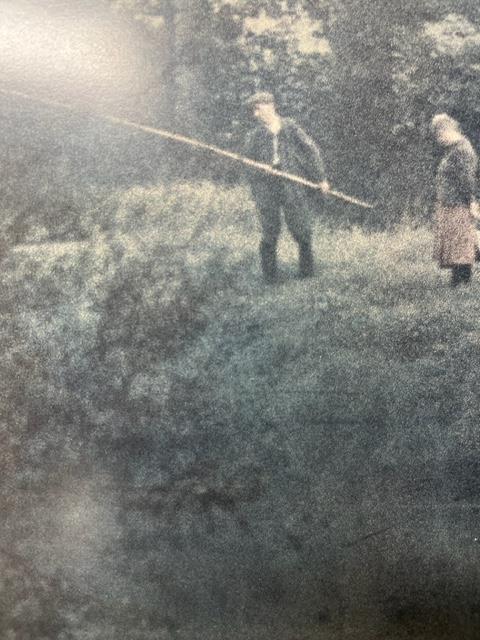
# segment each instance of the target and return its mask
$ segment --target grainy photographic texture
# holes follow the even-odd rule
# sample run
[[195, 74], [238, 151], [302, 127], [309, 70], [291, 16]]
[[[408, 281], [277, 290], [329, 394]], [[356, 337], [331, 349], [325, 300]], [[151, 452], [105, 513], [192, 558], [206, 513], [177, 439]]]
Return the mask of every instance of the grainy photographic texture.
[[8, 640], [430, 640], [478, 638], [480, 625], [479, 459], [480, 282], [476, 267], [477, 153], [480, 146], [480, 6], [477, 0], [95, 0], [1, 0], [0, 5], [0, 256], [0, 463], [0, 639]]

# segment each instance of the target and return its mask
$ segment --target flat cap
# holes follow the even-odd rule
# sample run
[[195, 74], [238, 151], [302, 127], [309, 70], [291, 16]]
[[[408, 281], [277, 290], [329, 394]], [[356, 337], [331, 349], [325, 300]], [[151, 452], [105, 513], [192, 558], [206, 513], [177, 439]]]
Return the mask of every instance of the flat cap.
[[275, 104], [275, 99], [272, 93], [264, 91], [260, 92], [256, 92], [245, 101], [246, 106], [254, 106], [257, 104]]

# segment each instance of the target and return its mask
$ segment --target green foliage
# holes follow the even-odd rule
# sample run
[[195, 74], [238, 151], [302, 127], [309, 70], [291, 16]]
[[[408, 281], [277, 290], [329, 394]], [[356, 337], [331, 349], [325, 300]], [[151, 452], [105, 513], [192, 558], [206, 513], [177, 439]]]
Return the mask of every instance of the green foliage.
[[15, 640], [46, 640], [53, 637], [59, 637], [66, 632], [68, 625], [65, 614], [61, 609], [62, 595], [56, 580], [45, 580], [21, 557], [0, 549], [0, 565], [1, 569], [0, 588], [0, 632], [3, 637]]
[[[321, 226], [315, 236], [319, 275], [309, 283], [292, 280], [296, 251], [286, 242], [280, 248], [286, 282], [273, 290], [263, 286], [258, 275], [255, 212], [244, 187], [223, 189], [205, 181], [144, 186], [156, 180], [166, 157], [187, 175], [226, 175], [228, 166], [171, 150], [141, 136], [130, 138], [98, 123], [25, 109], [21, 128], [14, 126], [16, 105], [5, 102], [3, 147], [10, 164], [3, 176], [1, 241], [2, 277], [0, 396], [2, 538], [0, 596], [1, 635], [14, 640], [43, 637], [128, 638], [225, 637], [260, 620], [272, 623], [255, 637], [270, 637], [277, 617], [276, 637], [290, 637], [301, 619], [301, 635], [319, 637], [312, 619], [342, 621], [329, 635], [344, 638], [344, 610], [369, 611], [365, 634], [386, 637], [392, 629], [374, 627], [382, 615], [406, 634], [435, 620], [435, 637], [451, 637], [452, 619], [468, 626], [478, 597], [472, 509], [478, 499], [479, 391], [478, 282], [469, 290], [450, 291], [430, 261], [430, 236], [424, 228], [402, 226], [390, 233]], [[433, 111], [448, 110], [459, 118], [475, 142], [478, 109], [478, 5], [471, 1], [430, 0], [426, 3], [344, 2], [169, 2], [113, 1], [144, 50], [155, 81], [140, 116], [235, 149], [251, 125], [241, 103], [254, 88], [273, 88], [283, 113], [295, 116], [325, 147], [333, 183], [380, 202], [378, 209], [362, 221], [362, 227], [426, 216], [434, 157], [427, 126]], [[114, 186], [144, 182], [104, 198]]]
[[[11, 497], [42, 491], [47, 500], [53, 490], [65, 496], [57, 505], [65, 529], [81, 534], [81, 518], [87, 518], [89, 535], [82, 544], [97, 559], [86, 568], [89, 589], [74, 590], [79, 577], [64, 564], [62, 528], [51, 548], [65, 574], [48, 601], [61, 602], [59, 624], [102, 638], [133, 625], [142, 640], [178, 629], [180, 600], [184, 625], [227, 619], [249, 624], [284, 609], [304, 621], [318, 609], [335, 612], [340, 592], [347, 608], [366, 599], [393, 617], [425, 592], [428, 572], [444, 562], [440, 539], [414, 535], [406, 546], [401, 533], [416, 526], [429, 531], [436, 519], [425, 505], [455, 499], [465, 505], [480, 491], [475, 475], [468, 472], [478, 451], [478, 368], [480, 355], [476, 324], [476, 281], [471, 291], [450, 291], [429, 260], [429, 233], [404, 226], [393, 234], [319, 228], [315, 237], [319, 276], [307, 283], [290, 280], [273, 290], [260, 283], [255, 257], [257, 241], [252, 204], [243, 188], [221, 189], [205, 182], [148, 188], [136, 187], [112, 197], [102, 210], [95, 235], [83, 243], [17, 247], [3, 263], [4, 301], [2, 316], [2, 460], [6, 500], [13, 515], [20, 508]], [[405, 598], [392, 586], [391, 571], [411, 565], [412, 547], [425, 561], [425, 579], [415, 592], [406, 570], [403, 581]], [[466, 599], [459, 563], [449, 583], [450, 600], [442, 595], [441, 578], [433, 576], [444, 611]], [[377, 546], [364, 546], [359, 560], [356, 539], [401, 521]], [[450, 550], [457, 547], [458, 520], [446, 511], [440, 522]], [[281, 244], [282, 269], [290, 275], [296, 256], [293, 246]], [[115, 584], [119, 604], [101, 606], [104, 583]], [[14, 603], [2, 600], [6, 628], [13, 628]], [[25, 605], [33, 621], [49, 613], [28, 599]], [[33, 512], [48, 532], [55, 526], [39, 508]], [[12, 548], [17, 548], [14, 523], [5, 533]], [[98, 627], [100, 609], [114, 627]], [[118, 513], [118, 534], [107, 511]], [[81, 613], [72, 619], [70, 612], [81, 600]], [[94, 566], [111, 567], [100, 577]], [[93, 482], [87, 501], [86, 478]], [[246, 612], [237, 617], [239, 600]], [[42, 552], [35, 547], [34, 566]]]
[[[131, 68], [139, 68], [138, 86], [118, 86], [100, 110], [154, 125], [160, 125], [214, 142], [225, 148], [240, 149], [252, 119], [243, 106], [245, 97], [257, 88], [273, 89], [283, 114], [297, 118], [324, 149], [332, 184], [379, 203], [379, 212], [365, 219], [365, 226], [397, 222], [405, 215], [418, 218], [428, 215], [435, 158], [426, 124], [433, 112], [444, 108], [458, 117], [474, 143], [478, 145], [478, 6], [471, 0], [456, 2], [454, 8], [449, 0], [391, 3], [371, 0], [264, 2], [115, 0], [103, 3], [99, 22], [107, 29], [111, 16], [111, 36], [131, 41]], [[80, 239], [85, 230], [79, 220], [88, 208], [95, 209], [106, 192], [141, 181], [147, 185], [172, 171], [179, 177], [237, 180], [237, 167], [211, 156], [124, 129], [107, 126], [104, 121], [4, 97], [0, 114], [5, 124], [1, 152], [8, 160], [2, 168], [2, 230], [15, 242], [40, 241], [56, 232], [57, 239]], [[80, 98], [73, 90], [63, 98], [75, 106]], [[86, 90], [82, 100], [90, 99], [94, 110], [98, 99]], [[52, 17], [59, 18], [52, 4]]]
[[[282, 112], [297, 119], [323, 147], [331, 180], [340, 189], [379, 203], [379, 210], [364, 220], [367, 227], [397, 222], [404, 216], [426, 218], [432, 196], [431, 178], [435, 160], [427, 124], [432, 113], [444, 108], [458, 117], [474, 143], [478, 145], [478, 9], [472, 1], [456, 2], [454, 9], [447, 0], [396, 3], [325, 0], [321, 2], [232, 2], [216, 0], [181, 1], [124, 0], [104, 3], [112, 12], [112, 36], [121, 33], [131, 41], [142, 61], [138, 87], [112, 97], [104, 110], [149, 124], [164, 126], [238, 151], [252, 122], [243, 99], [255, 89], [273, 89]], [[2, 117], [6, 124], [1, 148], [8, 160], [1, 179], [4, 186], [2, 228], [13, 241], [39, 241], [56, 233], [58, 239], [80, 239], [86, 230], [79, 220], [87, 209], [96, 209], [104, 194], [121, 185], [157, 182], [160, 175], [237, 180], [237, 167], [209, 155], [116, 127], [106, 126], [103, 120], [51, 110], [24, 102], [2, 100]], [[349, 214], [339, 208], [334, 216]]]
[[[400, 5], [373, 0], [367, 3], [356, 0], [313, 2], [229, 2], [218, 0], [190, 3], [135, 2], [129, 9], [135, 17], [155, 13], [165, 18], [164, 28], [169, 35], [170, 61], [167, 67], [172, 105], [171, 126], [229, 147], [238, 148], [251, 124], [242, 106], [244, 98], [256, 88], [273, 89], [283, 112], [298, 119], [324, 147], [333, 183], [379, 203], [383, 219], [369, 219], [366, 224], [389, 224], [405, 216], [426, 217], [431, 199], [431, 176], [435, 160], [426, 124], [434, 112], [445, 109], [457, 116], [477, 144], [478, 78], [476, 25], [478, 6], [467, 0], [455, 4], [454, 12], [449, 0], [431, 0], [421, 4], [408, 0]], [[204, 159], [201, 170], [222, 177], [229, 169], [213, 159]], [[187, 153], [178, 156], [187, 173], [198, 172], [198, 162]], [[157, 31], [158, 47], [164, 46], [165, 38]]]
[[395, 4], [368, 2], [369, 6], [353, 1], [345, 3], [342, 18], [335, 23], [331, 36], [333, 49], [337, 57], [336, 77], [339, 102], [337, 130], [340, 136], [340, 149], [344, 146], [343, 140], [350, 142], [351, 159], [344, 158], [346, 170], [350, 170], [350, 179], [357, 190], [373, 189], [387, 219], [394, 220], [405, 214], [419, 218], [428, 215], [433, 195], [431, 186], [435, 159], [428, 126], [432, 114], [445, 110], [457, 116], [475, 145], [478, 141], [477, 126], [478, 97], [475, 62], [478, 57], [478, 36], [468, 3], [456, 5], [454, 14], [448, 2], [402, 3], [401, 9]]
[[[324, 16], [327, 3], [321, 3], [312, 10], [311, 3], [291, 2], [258, 2], [234, 3], [202, 0], [192, 3], [153, 3], [149, 2], [121, 3], [123, 8], [137, 21], [153, 14], [164, 17], [164, 22], [157, 31], [146, 36], [157, 42], [158, 52], [163, 49], [167, 36], [170, 50], [164, 53], [168, 58], [163, 78], [170, 101], [169, 124], [178, 131], [209, 139], [228, 148], [238, 148], [252, 123], [243, 106], [245, 98], [258, 88], [274, 89], [282, 109], [309, 125], [310, 131], [328, 145], [333, 145], [329, 131], [332, 98], [330, 49], [324, 33]], [[198, 163], [180, 151], [181, 162], [193, 172], [198, 172]], [[217, 175], [225, 175], [226, 167], [212, 160], [213, 169]], [[202, 157], [202, 171], [211, 160]]]

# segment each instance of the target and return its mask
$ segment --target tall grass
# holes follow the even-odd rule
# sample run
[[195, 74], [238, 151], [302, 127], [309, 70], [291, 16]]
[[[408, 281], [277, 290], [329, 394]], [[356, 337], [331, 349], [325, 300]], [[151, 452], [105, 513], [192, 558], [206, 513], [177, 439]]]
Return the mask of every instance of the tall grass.
[[[152, 622], [151, 634], [175, 621], [171, 632], [195, 638], [191, 626], [215, 622], [233, 633], [270, 620], [286, 638], [293, 627], [311, 629], [317, 624], [367, 616], [372, 634], [389, 621], [399, 632], [442, 609], [442, 625], [463, 619], [469, 632], [477, 572], [471, 560], [474, 528], [468, 516], [480, 489], [477, 478], [480, 344], [478, 329], [478, 284], [475, 277], [471, 288], [451, 291], [431, 260], [429, 229], [404, 226], [392, 232], [366, 234], [360, 228], [336, 229], [319, 223], [315, 234], [316, 276], [307, 282], [294, 279], [296, 247], [284, 236], [279, 250], [284, 282], [273, 289], [261, 283], [256, 256], [258, 236], [252, 203], [243, 188], [221, 189], [210, 184], [175, 184], [118, 193], [82, 222], [91, 235], [83, 244], [18, 247], [3, 264], [4, 305], [1, 336], [6, 354], [1, 363], [5, 401], [3, 431], [10, 489], [63, 486], [66, 477], [100, 477], [121, 515], [124, 564], [114, 565], [111, 581], [122, 580], [123, 597]], [[42, 551], [36, 546], [33, 559], [41, 563]], [[112, 541], [112, 554], [118, 553], [118, 541]], [[89, 582], [101, 584], [94, 571]]]

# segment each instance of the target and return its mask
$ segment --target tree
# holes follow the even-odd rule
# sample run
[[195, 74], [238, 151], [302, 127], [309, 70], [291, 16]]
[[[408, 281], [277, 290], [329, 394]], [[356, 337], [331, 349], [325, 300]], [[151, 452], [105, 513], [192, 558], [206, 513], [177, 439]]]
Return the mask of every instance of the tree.
[[377, 200], [382, 218], [393, 222], [406, 213], [417, 216], [427, 209], [426, 205], [432, 198], [432, 177], [434, 152], [428, 129], [428, 123], [432, 115], [439, 110], [447, 110], [458, 116], [472, 133], [477, 119], [478, 49], [471, 20], [479, 15], [479, 6], [467, 0], [455, 4], [456, 14], [449, 17], [452, 3], [447, 0], [430, 0], [420, 6], [409, 0], [400, 4], [372, 0], [367, 4], [354, 0], [346, 0], [338, 5], [331, 41], [336, 60], [337, 130], [339, 137], [339, 146], [343, 151], [339, 159], [345, 169], [349, 187]]

